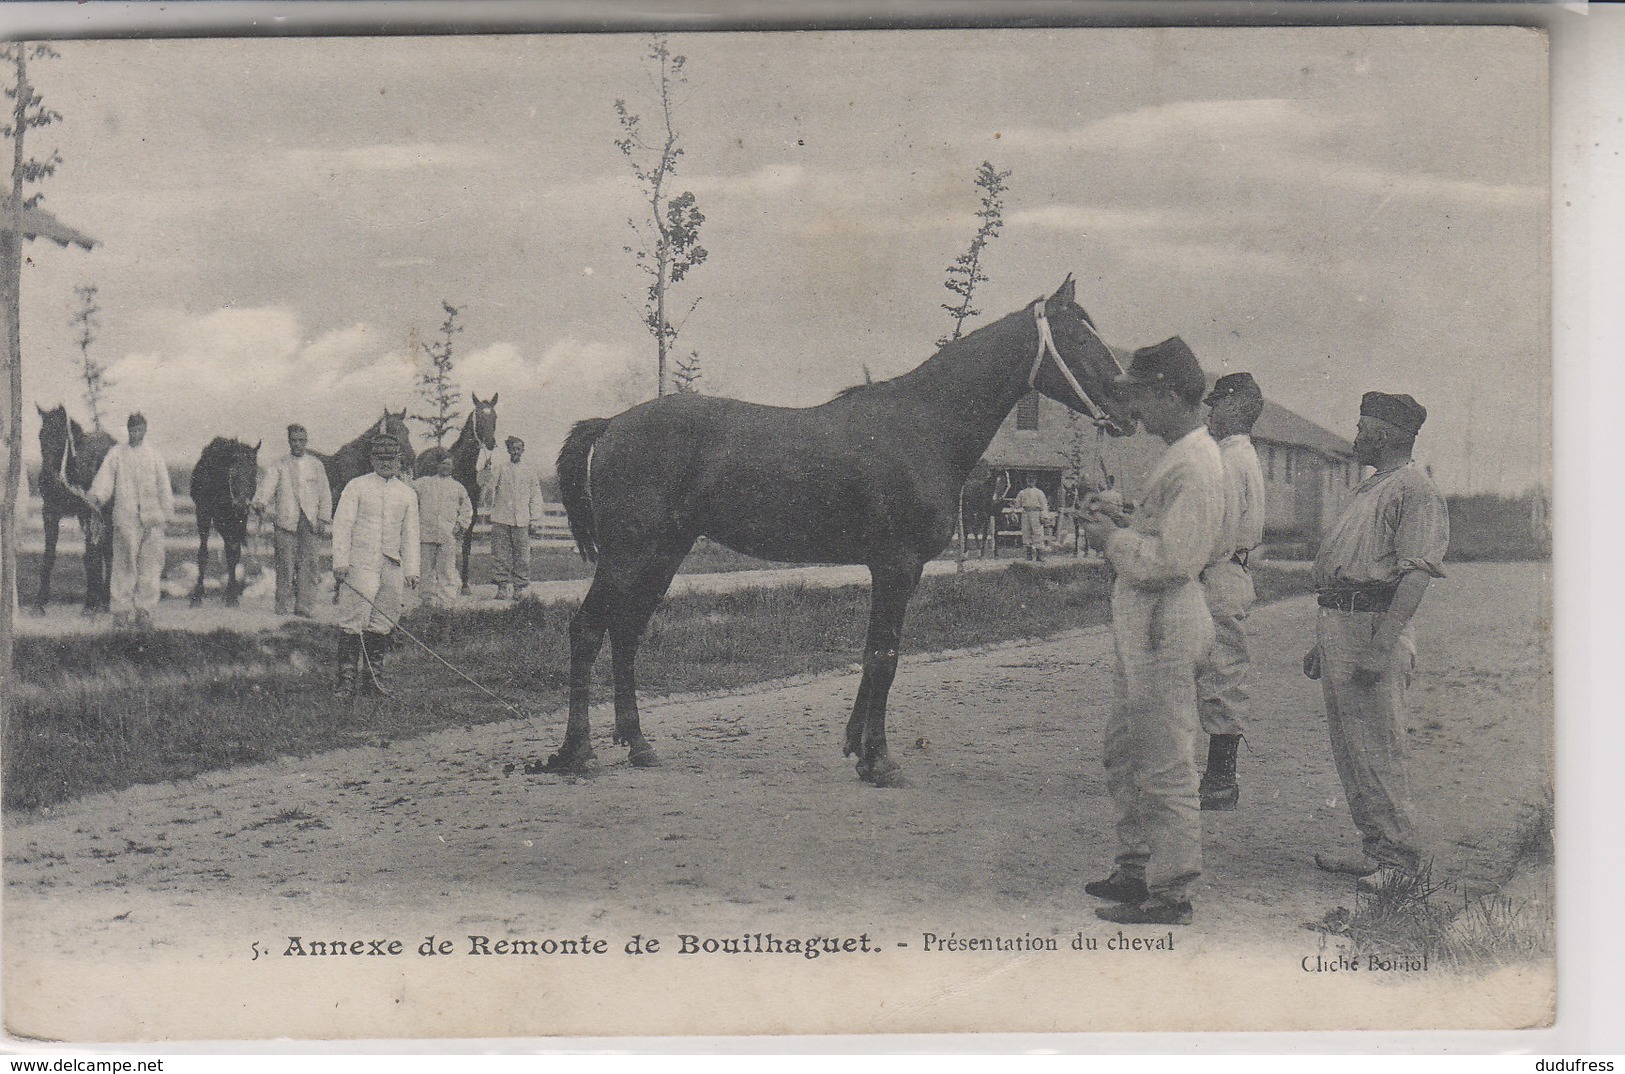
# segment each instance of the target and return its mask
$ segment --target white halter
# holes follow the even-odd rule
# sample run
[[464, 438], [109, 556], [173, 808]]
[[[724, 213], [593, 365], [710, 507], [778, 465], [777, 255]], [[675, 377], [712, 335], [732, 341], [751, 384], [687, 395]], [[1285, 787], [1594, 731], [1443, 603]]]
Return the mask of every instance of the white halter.
[[[1060, 355], [1053, 339], [1045, 310], [1045, 300], [1039, 299], [1032, 308], [1038, 333], [1038, 349], [1028, 377], [1029, 390], [1035, 388], [1036, 378], [1046, 356], [1052, 356], [1058, 369], [1079, 400], [1085, 405], [1085, 411], [1098, 426], [1107, 423], [1104, 410], [1085, 391]], [[1116, 358], [1094, 328], [1084, 319], [1085, 325], [1101, 344], [1116, 365]]]

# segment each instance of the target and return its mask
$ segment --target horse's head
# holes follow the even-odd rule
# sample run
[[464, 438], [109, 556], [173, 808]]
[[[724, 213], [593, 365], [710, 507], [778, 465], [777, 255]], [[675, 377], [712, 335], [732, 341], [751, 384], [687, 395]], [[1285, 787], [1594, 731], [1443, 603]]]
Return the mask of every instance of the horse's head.
[[496, 409], [499, 393], [495, 393], [488, 401], [481, 401], [477, 395], [472, 395], [473, 409], [470, 415], [470, 421], [474, 435], [478, 443], [487, 450], [494, 451], [496, 444], [497, 415]]
[[69, 420], [65, 405], [61, 404], [48, 411], [36, 404], [41, 423], [39, 434], [39, 441], [43, 458], [49, 461], [56, 459], [67, 441], [69, 432]]
[[253, 499], [258, 480], [258, 468], [257, 455], [262, 442], [251, 446], [232, 439], [225, 446], [225, 472], [226, 488], [234, 509], [246, 511]]
[[1041, 319], [1035, 302], [1035, 318], [1038, 322], [1039, 355], [1030, 377], [1032, 388], [1078, 412], [1084, 413], [1113, 436], [1132, 434], [1136, 424], [1113, 382], [1123, 369], [1087, 314], [1075, 301], [1075, 283], [1070, 274], [1057, 291], [1043, 302]]

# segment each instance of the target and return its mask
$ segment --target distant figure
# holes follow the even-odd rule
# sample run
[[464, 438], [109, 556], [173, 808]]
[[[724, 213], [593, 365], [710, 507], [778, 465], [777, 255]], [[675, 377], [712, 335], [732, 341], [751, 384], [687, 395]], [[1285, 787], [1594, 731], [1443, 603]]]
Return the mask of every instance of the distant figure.
[[531, 531], [541, 525], [544, 517], [544, 505], [539, 478], [533, 468], [522, 463], [525, 445], [521, 438], [509, 435], [505, 441], [509, 458], [495, 460], [482, 494], [482, 505], [490, 518], [493, 571], [497, 585], [497, 599], [521, 598], [529, 582]]
[[1428, 412], [1410, 396], [1368, 392], [1362, 398], [1354, 450], [1359, 464], [1376, 470], [1362, 483], [1322, 542], [1313, 570], [1319, 605], [1316, 644], [1304, 658], [1304, 674], [1321, 681], [1333, 757], [1363, 850], [1355, 859], [1316, 854], [1319, 868], [1359, 876], [1358, 888], [1372, 893], [1417, 874], [1421, 858], [1412, 818], [1406, 756], [1406, 693], [1415, 666], [1416, 646], [1410, 623], [1433, 578], [1440, 576], [1450, 537], [1447, 502], [1411, 457], [1415, 439]]
[[1239, 372], [1221, 377], [1204, 401], [1210, 408], [1206, 421], [1211, 435], [1218, 442], [1225, 479], [1225, 510], [1219, 540], [1200, 578], [1215, 628], [1215, 643], [1197, 668], [1199, 711], [1203, 731], [1208, 735], [1208, 761], [1200, 785], [1201, 805], [1204, 810], [1234, 810], [1240, 801], [1236, 765], [1239, 744], [1245, 734], [1249, 695], [1246, 680], [1251, 662], [1244, 625], [1256, 596], [1249, 568], [1249, 552], [1262, 543], [1265, 514], [1265, 481], [1249, 434], [1263, 409], [1263, 396], [1251, 373]]
[[1024, 489], [1015, 497], [1015, 506], [1021, 511], [1022, 541], [1029, 561], [1042, 561], [1046, 539], [1042, 515], [1049, 510], [1049, 502], [1044, 492], [1038, 488], [1036, 476], [1029, 474]]
[[92, 483], [89, 496], [99, 506], [111, 502], [114, 545], [109, 603], [117, 624], [149, 628], [160, 597], [160, 584], [165, 556], [165, 527], [173, 512], [173, 494], [166, 462], [155, 448], [145, 443], [148, 425], [144, 416], [136, 412], [127, 419], [128, 443], [112, 447]]
[[381, 669], [390, 644], [389, 635], [403, 611], [405, 590], [417, 585], [420, 567], [418, 496], [401, 477], [400, 443], [388, 434], [375, 436], [369, 448], [373, 471], [347, 483], [334, 516], [332, 550], [334, 576], [339, 588], [340, 627], [338, 693], [348, 697], [358, 688], [365, 692], [382, 694]]
[[272, 515], [276, 579], [275, 610], [278, 615], [292, 614], [308, 618], [313, 614], [318, 584], [317, 539], [329, 531], [332, 520], [332, 495], [326, 470], [321, 461], [307, 451], [308, 433], [302, 425], [295, 423], [287, 427], [289, 454], [269, 468], [254, 499], [254, 510], [261, 515], [270, 507]]
[[472, 524], [473, 512], [469, 496], [463, 485], [453, 477], [454, 461], [451, 453], [439, 448], [433, 448], [424, 453], [435, 470], [413, 482], [419, 501], [420, 537], [424, 603], [431, 607], [447, 607], [455, 603], [460, 583], [457, 555], [461, 537]]

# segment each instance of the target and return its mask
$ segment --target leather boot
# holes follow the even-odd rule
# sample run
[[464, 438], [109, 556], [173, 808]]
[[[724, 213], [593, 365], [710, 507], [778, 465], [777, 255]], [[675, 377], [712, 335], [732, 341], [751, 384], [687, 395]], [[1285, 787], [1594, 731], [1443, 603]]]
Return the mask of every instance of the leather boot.
[[1238, 748], [1241, 736], [1236, 734], [1210, 735], [1207, 767], [1200, 782], [1201, 809], [1212, 811], [1228, 811], [1237, 809], [1239, 801], [1239, 786], [1236, 775], [1236, 764]]
[[381, 675], [385, 657], [391, 646], [389, 635], [365, 632], [361, 636], [363, 650], [360, 674], [360, 693], [370, 696], [386, 696], [387, 692], [382, 688]]
[[335, 683], [335, 695], [342, 698], [354, 697], [356, 687], [358, 663], [360, 656], [360, 638], [356, 635], [345, 632], [340, 634], [337, 647], [337, 664], [338, 672]]

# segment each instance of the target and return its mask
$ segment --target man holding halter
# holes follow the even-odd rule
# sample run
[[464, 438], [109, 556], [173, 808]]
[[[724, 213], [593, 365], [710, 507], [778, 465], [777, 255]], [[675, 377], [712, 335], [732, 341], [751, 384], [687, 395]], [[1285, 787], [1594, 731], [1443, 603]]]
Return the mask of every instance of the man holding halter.
[[114, 446], [106, 456], [89, 490], [89, 497], [100, 507], [112, 501], [113, 553], [109, 605], [117, 624], [149, 628], [160, 597], [160, 585], [165, 556], [165, 529], [173, 510], [173, 494], [166, 462], [153, 446], [146, 443], [147, 421], [141, 413], [132, 413], [127, 420], [128, 444]]
[[354, 479], [343, 489], [333, 523], [332, 553], [333, 573], [339, 589], [340, 630], [338, 692], [348, 697], [356, 689], [358, 672], [365, 667], [361, 690], [383, 694], [378, 675], [390, 644], [390, 634], [404, 607], [405, 589], [416, 587], [420, 569], [418, 496], [411, 486], [400, 479], [400, 446], [394, 437], [382, 433], [370, 441], [371, 473]]

